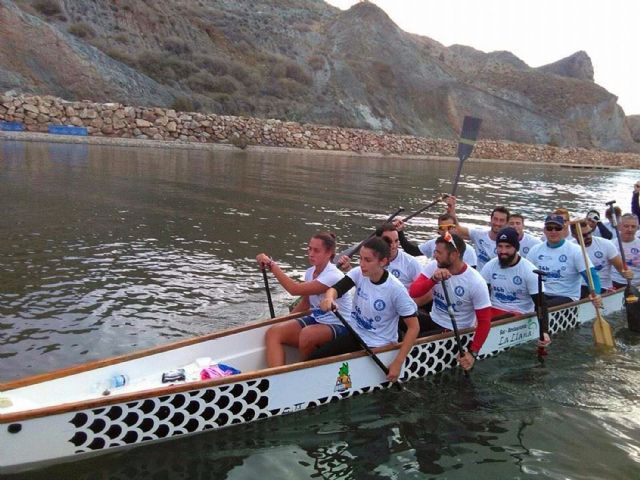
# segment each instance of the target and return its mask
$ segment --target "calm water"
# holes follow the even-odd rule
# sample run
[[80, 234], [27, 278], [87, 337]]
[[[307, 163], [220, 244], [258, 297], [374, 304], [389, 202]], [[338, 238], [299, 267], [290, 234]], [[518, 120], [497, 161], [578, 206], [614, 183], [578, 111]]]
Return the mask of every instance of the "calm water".
[[[403, 205], [410, 213], [450, 189], [456, 163], [288, 155], [156, 150], [11, 142], [0, 142], [0, 265], [3, 273], [0, 294], [0, 382], [204, 333], [268, 316], [263, 284], [253, 258], [264, 250], [288, 270], [301, 273], [306, 269], [305, 248], [310, 234], [325, 229], [336, 231], [342, 246], [361, 240], [371, 226]], [[545, 366], [538, 366], [533, 347], [523, 347], [479, 364], [469, 382], [453, 371], [409, 384], [410, 393], [380, 392], [294, 415], [31, 473], [23, 478], [398, 478], [625, 478], [640, 479], [640, 340], [625, 331], [623, 315], [608, 313], [620, 347], [615, 354], [604, 355], [594, 351], [589, 327], [557, 336]], [[615, 198], [626, 211], [637, 171], [544, 170], [535, 166], [466, 163], [458, 194], [461, 219], [484, 226], [493, 205], [504, 204], [527, 215], [530, 230], [539, 233], [545, 213], [561, 204], [580, 215]], [[417, 241], [431, 237], [435, 227], [435, 210], [413, 220], [407, 234]], [[281, 288], [273, 287], [277, 313], [285, 313], [289, 297]]]

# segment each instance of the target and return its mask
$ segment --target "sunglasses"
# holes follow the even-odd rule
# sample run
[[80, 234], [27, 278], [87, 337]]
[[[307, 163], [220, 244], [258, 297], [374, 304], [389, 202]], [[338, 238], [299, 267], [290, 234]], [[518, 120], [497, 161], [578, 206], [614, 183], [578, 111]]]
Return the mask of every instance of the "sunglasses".
[[546, 231], [562, 231], [563, 229], [563, 227], [557, 226], [546, 226], [544, 227]]

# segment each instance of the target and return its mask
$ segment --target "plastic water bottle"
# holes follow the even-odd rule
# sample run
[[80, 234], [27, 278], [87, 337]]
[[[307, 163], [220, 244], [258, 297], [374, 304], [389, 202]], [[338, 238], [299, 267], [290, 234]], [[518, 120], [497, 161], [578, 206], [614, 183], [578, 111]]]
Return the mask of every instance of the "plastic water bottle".
[[101, 381], [96, 385], [96, 391], [105, 396], [110, 394], [112, 390], [123, 387], [129, 383], [129, 377], [125, 374], [116, 374], [109, 378]]

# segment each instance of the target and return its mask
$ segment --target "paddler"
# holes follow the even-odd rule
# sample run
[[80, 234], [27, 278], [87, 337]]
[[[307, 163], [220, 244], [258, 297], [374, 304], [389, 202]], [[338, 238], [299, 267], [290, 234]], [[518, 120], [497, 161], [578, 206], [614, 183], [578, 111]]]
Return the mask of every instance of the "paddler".
[[[531, 248], [527, 257], [538, 269], [546, 273], [545, 278], [545, 297], [547, 306], [551, 307], [579, 300], [581, 291], [581, 277], [587, 280], [586, 269], [590, 268], [593, 279], [595, 292], [600, 292], [601, 288], [598, 273], [590, 262], [586, 265], [579, 245], [573, 241], [569, 241], [564, 237], [565, 221], [562, 215], [552, 214], [545, 217], [544, 230], [546, 237], [546, 241]], [[590, 299], [597, 305], [601, 306], [601, 297], [597, 294]]]
[[485, 282], [479, 272], [469, 266], [462, 260], [466, 244], [458, 234], [448, 234], [437, 238], [434, 254], [435, 260], [424, 267], [420, 275], [411, 286], [409, 292], [412, 297], [418, 298], [433, 290], [433, 303], [430, 314], [430, 332], [435, 333], [454, 329], [448, 311], [448, 303], [441, 282], [446, 279], [449, 299], [451, 300], [456, 322], [459, 329], [476, 327], [470, 347], [464, 354], [457, 357], [462, 369], [469, 370], [473, 367], [477, 356], [489, 333], [492, 311], [489, 293]]
[[510, 213], [506, 207], [500, 206], [496, 206], [492, 211], [490, 217], [489, 228], [483, 227], [479, 227], [473, 228], [460, 225], [456, 213], [456, 197], [450, 195], [446, 200], [448, 213], [452, 215], [456, 220], [457, 227], [456, 232], [464, 239], [471, 240], [474, 244], [477, 256], [477, 268], [480, 272], [484, 266], [488, 261], [497, 256], [495, 244], [498, 231], [506, 225], [509, 219]]

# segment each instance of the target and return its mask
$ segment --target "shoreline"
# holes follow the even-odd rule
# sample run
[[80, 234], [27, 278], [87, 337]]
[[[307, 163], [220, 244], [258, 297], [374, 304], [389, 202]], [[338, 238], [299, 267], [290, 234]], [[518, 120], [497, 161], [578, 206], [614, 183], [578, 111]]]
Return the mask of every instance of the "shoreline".
[[[98, 103], [84, 100], [71, 102], [54, 96], [18, 95], [0, 93], [0, 121], [9, 123], [1, 125], [0, 139], [9, 140], [154, 148], [201, 149], [216, 151], [237, 149], [252, 152], [284, 153], [413, 159], [433, 161], [457, 161], [458, 139], [430, 138], [396, 134], [378, 131], [250, 117], [219, 115], [211, 113], [181, 112], [168, 108], [133, 106], [116, 103]], [[569, 168], [614, 169], [626, 168], [640, 169], [640, 154], [589, 149], [580, 147], [562, 147], [543, 144], [524, 144], [503, 140], [481, 139], [476, 143], [471, 161], [493, 163], [517, 163]]]
[[[163, 149], [237, 152], [241, 151], [259, 153], [286, 154], [290, 153], [329, 156], [368, 158], [380, 158], [442, 162], [457, 162], [458, 158], [453, 156], [435, 155], [398, 154], [394, 153], [345, 151], [257, 145], [249, 145], [243, 149], [238, 148], [230, 143], [206, 143], [178, 140], [179, 141], [112, 137], [60, 135], [25, 131], [21, 132], [14, 132], [0, 131], [0, 142], [7, 141], [15, 141], [39, 143], [54, 143], [105, 146], [129, 148], [148, 148]], [[530, 160], [512, 160], [474, 157], [472, 154], [465, 162], [502, 164], [515, 162], [526, 165], [537, 165], [544, 164], [550, 167], [559, 168], [609, 170], [618, 170], [635, 167], [620, 165], [604, 165], [592, 163], [555, 163]]]

